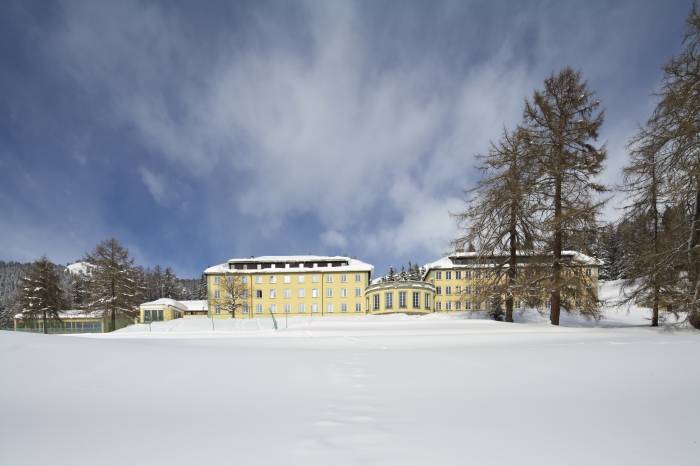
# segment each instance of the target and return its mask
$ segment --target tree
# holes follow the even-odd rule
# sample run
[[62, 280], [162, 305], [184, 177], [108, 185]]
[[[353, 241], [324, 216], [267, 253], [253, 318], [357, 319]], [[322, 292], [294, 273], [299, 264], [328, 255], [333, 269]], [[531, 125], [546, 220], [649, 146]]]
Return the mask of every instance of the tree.
[[171, 267], [166, 267], [163, 273], [162, 278], [162, 292], [160, 297], [164, 297], [174, 299], [180, 299], [180, 295], [177, 282], [177, 279]]
[[49, 322], [60, 322], [59, 311], [64, 307], [64, 296], [63, 291], [59, 285], [60, 279], [56, 266], [44, 256], [33, 264], [28, 274], [21, 280], [19, 300], [20, 312], [25, 320], [42, 320], [44, 333], [48, 333]]
[[530, 189], [534, 184], [534, 173], [531, 169], [533, 154], [524, 131], [519, 128], [511, 132], [504, 130], [500, 142], [492, 143], [488, 154], [480, 157], [482, 178], [474, 189], [467, 191], [469, 196], [466, 211], [455, 215], [466, 233], [454, 242], [461, 248], [468, 243], [470, 249], [474, 249], [474, 242], [479, 246], [478, 259], [495, 266], [491, 271], [492, 277], [479, 288], [486, 295], [476, 298], [493, 304], [492, 308], [501, 313], [501, 296], [505, 295], [506, 321], [513, 322], [514, 298], [522, 292], [521, 287], [517, 282], [518, 267], [517, 256], [522, 248], [532, 249], [534, 236], [537, 229], [534, 198]]
[[603, 262], [599, 272], [599, 278], [603, 280], [616, 280], [622, 278], [624, 273], [624, 245], [617, 226], [613, 223], [609, 223], [601, 228], [597, 236], [595, 247], [595, 256]]
[[206, 275], [202, 274], [196, 289], [196, 299], [202, 300], [206, 300], [208, 297], [207, 290], [207, 286]]
[[221, 285], [223, 293], [217, 303], [223, 311], [231, 314], [231, 318], [236, 318], [236, 313], [243, 308], [249, 297], [248, 287], [243, 281], [243, 276], [236, 274], [227, 275], [221, 282]]
[[[560, 72], [545, 79], [543, 91], [535, 91], [532, 101], [526, 101], [524, 116], [528, 140], [534, 155], [533, 168], [538, 176], [534, 188], [539, 199], [538, 214], [543, 223], [544, 234], [539, 240], [545, 254], [551, 257], [551, 273], [549, 279], [551, 299], [550, 320], [553, 325], [559, 325], [563, 290], [586, 292], [586, 280], [577, 280], [580, 276], [574, 266], [566, 273], [562, 273], [567, 264], [562, 261], [563, 245], [575, 245], [596, 228], [595, 217], [602, 203], [594, 201], [594, 196], [605, 191], [603, 186], [592, 181], [601, 172], [606, 153], [604, 147], [595, 147], [592, 143], [596, 141], [604, 118], [603, 112], [599, 110], [600, 103], [582, 80], [579, 72], [567, 67]], [[589, 307], [583, 312], [596, 315], [598, 307]]]
[[[690, 205], [690, 217], [688, 221], [687, 235], [682, 248], [667, 252], [675, 256], [679, 253], [685, 255], [685, 273], [682, 279], [684, 290], [682, 302], [677, 302], [688, 310], [688, 322], [700, 329], [700, 90], [700, 17], [694, 5], [687, 20], [686, 34], [683, 41], [684, 47], [680, 54], [670, 60], [663, 68], [664, 74], [658, 102], [652, 114], [637, 136], [635, 141], [640, 150], [648, 152], [647, 157], [653, 156], [659, 173], [664, 175], [663, 185], [671, 205]], [[664, 263], [676, 262], [676, 257], [663, 257]]]
[[109, 317], [110, 331], [116, 330], [116, 320], [118, 316], [134, 316], [144, 290], [138, 280], [138, 272], [133, 265], [133, 259], [129, 257], [129, 252], [116, 239], [111, 238], [97, 245], [94, 251], [87, 254], [84, 260], [94, 265], [89, 282], [89, 293], [88, 308], [100, 312]]

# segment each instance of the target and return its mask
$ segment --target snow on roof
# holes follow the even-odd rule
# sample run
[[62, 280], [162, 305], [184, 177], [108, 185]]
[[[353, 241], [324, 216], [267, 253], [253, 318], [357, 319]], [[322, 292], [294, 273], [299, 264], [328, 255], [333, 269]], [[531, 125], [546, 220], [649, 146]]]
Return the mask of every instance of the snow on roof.
[[141, 306], [169, 306], [177, 308], [186, 311], [187, 307], [179, 301], [169, 298], [161, 298], [150, 302], [142, 303]]
[[[429, 263], [424, 266], [426, 272], [431, 269], [447, 268], [451, 268], [457, 265], [463, 266], [466, 264], [454, 264], [451, 258], [473, 258], [478, 257], [478, 252], [460, 251], [441, 258], [436, 261]], [[562, 250], [562, 257], [570, 257], [575, 261], [583, 264], [592, 265], [601, 265], [604, 263], [597, 259], [577, 251], [569, 250]], [[525, 253], [519, 253], [517, 257], [522, 257], [532, 255]], [[505, 257], [508, 255], [504, 254], [498, 257]]]
[[70, 273], [75, 274], [85, 274], [89, 273], [94, 266], [87, 262], [79, 261], [68, 265], [66, 268]]
[[207, 300], [184, 300], [179, 302], [185, 306], [188, 311], [204, 311], [208, 310]]
[[[206, 274], [224, 273], [230, 270], [229, 264], [244, 263], [282, 263], [305, 262], [313, 262], [318, 263], [318, 267], [314, 268], [308, 267], [286, 267], [243, 269], [236, 269], [236, 272], [246, 273], [265, 272], [294, 272], [314, 270], [330, 270], [338, 272], [349, 271], [358, 271], [371, 272], [374, 268], [372, 265], [356, 259], [343, 256], [294, 255], [296, 256], [258, 256], [247, 258], [237, 258], [231, 259], [226, 263], [216, 265], [208, 268], [203, 272]], [[349, 265], [330, 267], [326, 266], [328, 262], [337, 262], [344, 261]]]

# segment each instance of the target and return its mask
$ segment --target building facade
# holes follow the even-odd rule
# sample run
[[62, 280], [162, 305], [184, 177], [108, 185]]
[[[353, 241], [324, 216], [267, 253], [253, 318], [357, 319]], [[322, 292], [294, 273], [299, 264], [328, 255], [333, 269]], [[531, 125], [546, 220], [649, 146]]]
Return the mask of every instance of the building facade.
[[384, 280], [372, 284], [365, 289], [366, 298], [365, 307], [368, 313], [375, 314], [405, 313], [410, 314], [427, 314], [433, 312], [433, 305], [435, 298], [435, 286], [428, 282], [415, 280], [400, 280], [390, 281]]
[[[369, 285], [373, 266], [356, 259], [340, 256], [261, 256], [257, 257], [233, 259], [205, 270], [207, 283], [209, 316], [216, 318], [250, 318], [274, 315], [304, 316], [353, 315], [365, 314], [365, 288]], [[232, 294], [237, 294], [240, 301], [235, 307], [231, 305]]]

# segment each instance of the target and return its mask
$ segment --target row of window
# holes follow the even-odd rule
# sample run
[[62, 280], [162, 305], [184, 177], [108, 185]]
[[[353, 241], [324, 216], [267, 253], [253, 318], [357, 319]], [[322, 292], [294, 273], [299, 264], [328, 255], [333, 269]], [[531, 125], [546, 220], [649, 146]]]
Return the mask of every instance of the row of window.
[[[283, 291], [283, 296], [286, 300], [292, 298], [292, 289], [286, 287]], [[297, 298], [306, 298], [306, 289], [300, 287], [297, 291]], [[319, 298], [319, 288], [311, 288], [311, 298]], [[277, 289], [269, 289], [269, 298], [274, 299], [278, 297]], [[349, 295], [347, 288], [339, 288], [340, 297], [348, 297]], [[326, 288], [326, 297], [331, 298], [334, 296], [334, 290], [331, 288]], [[255, 298], [259, 299], [263, 299], [263, 290], [255, 290]], [[362, 297], [362, 288], [355, 288], [354, 297]], [[214, 299], [220, 299], [222, 295], [221, 290], [214, 290]], [[244, 299], [248, 298], [248, 290], [242, 290], [240, 297]], [[228, 293], [229, 299], [232, 293]]]
[[[464, 302], [460, 301], [446, 301], [444, 304], [444, 310], [448, 311], [452, 310], [461, 311], [464, 305], [464, 310], [478, 310], [486, 309], [486, 302], [476, 302], [468, 301]], [[436, 301], [435, 306], [437, 311], [443, 310], [443, 303], [439, 301]], [[523, 308], [525, 305], [523, 301], [514, 303], [516, 308]]]
[[[464, 277], [466, 279], [471, 279], [473, 275], [473, 277], [477, 279], [481, 279], [481, 270], [474, 270], [472, 275], [472, 270], [459, 271], [461, 270], [457, 270], [453, 272], [456, 280], [460, 280]], [[448, 270], [444, 271], [445, 280], [451, 280], [453, 271]], [[435, 280], [443, 280], [443, 271], [435, 271]], [[586, 276], [592, 276], [592, 268], [588, 267], [586, 270]]]
[[162, 309], [160, 310], [144, 310], [144, 322], [161, 321], [163, 321], [163, 311]]
[[[277, 284], [278, 275], [268, 275], [268, 283], [273, 284]], [[287, 284], [292, 282], [292, 275], [284, 275], [282, 277], [283, 283]], [[311, 278], [312, 283], [319, 283], [321, 279], [321, 275], [313, 274]], [[344, 283], [348, 282], [348, 274], [339, 274], [340, 282]], [[263, 284], [263, 275], [255, 275], [255, 284]], [[327, 283], [333, 283], [333, 279], [334, 275], [327, 273], [325, 281]], [[242, 284], [247, 284], [249, 279], [248, 275], [241, 275], [240, 278]], [[305, 275], [299, 274], [297, 277], [297, 283], [305, 283]], [[355, 282], [362, 282], [362, 274], [356, 273], [354, 277]], [[221, 282], [221, 276], [215, 276], [214, 279], [215, 284], [219, 285]], [[229, 282], [233, 281], [233, 275], [228, 277]]]
[[[301, 314], [306, 313], [308, 309], [313, 313], [318, 313], [320, 308], [318, 304], [314, 303], [308, 307], [303, 303], [299, 303], [296, 308], [296, 312]], [[338, 309], [332, 302], [326, 305], [325, 313], [334, 313]], [[341, 313], [345, 313], [349, 312], [350, 306], [346, 303], [341, 303], [339, 309]], [[244, 315], [250, 313], [250, 306], [245, 302], [242, 306], [241, 311]], [[288, 303], [282, 308], [284, 313], [290, 313], [294, 312], [291, 304]], [[264, 311], [262, 304], [256, 304], [254, 309], [256, 314], [262, 314]], [[267, 309], [267, 311], [274, 314], [278, 311], [276, 304], [270, 304]], [[361, 305], [360, 303], [355, 303], [353, 312], [358, 313], [362, 312]], [[221, 314], [222, 310], [220, 305], [216, 305], [215, 308], [215, 314]]]
[[[394, 303], [394, 292], [384, 292], [384, 309], [393, 309]], [[412, 292], [411, 298], [412, 309], [420, 309], [421, 301], [421, 292]], [[407, 291], [398, 291], [398, 308], [407, 308]], [[372, 309], [376, 311], [381, 309], [380, 304], [380, 293], [373, 294], [372, 303]], [[430, 293], [424, 293], [424, 308], [430, 310]]]

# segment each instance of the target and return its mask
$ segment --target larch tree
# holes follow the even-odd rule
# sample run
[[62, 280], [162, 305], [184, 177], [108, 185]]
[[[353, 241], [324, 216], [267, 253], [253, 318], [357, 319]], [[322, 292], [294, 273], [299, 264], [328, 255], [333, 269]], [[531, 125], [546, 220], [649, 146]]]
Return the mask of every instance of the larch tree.
[[144, 290], [138, 278], [138, 272], [128, 251], [116, 239], [111, 238], [97, 245], [93, 251], [87, 254], [84, 260], [94, 265], [89, 282], [89, 293], [88, 308], [101, 312], [109, 318], [111, 332], [116, 329], [116, 320], [118, 316], [134, 316], [143, 294]]
[[64, 307], [64, 293], [60, 286], [60, 278], [56, 266], [44, 256], [32, 264], [28, 274], [20, 280], [19, 307], [23, 319], [34, 321], [40, 320], [43, 324], [43, 332], [48, 333], [49, 322], [60, 322], [59, 311]]
[[[533, 169], [537, 171], [537, 181], [534, 186], [539, 199], [538, 218], [542, 220], [544, 233], [539, 242], [545, 255], [551, 257], [551, 273], [549, 278], [550, 300], [550, 320], [553, 325], [559, 325], [563, 291], [569, 296], [588, 295], [590, 304], [596, 292], [587, 289], [586, 281], [578, 268], [561, 260], [564, 245], [575, 246], [596, 229], [596, 215], [602, 203], [596, 201], [596, 195], [606, 190], [603, 186], [595, 182], [595, 177], [600, 174], [606, 154], [605, 148], [594, 145], [604, 118], [599, 102], [582, 79], [580, 73], [568, 67], [546, 79], [543, 90], [535, 92], [531, 101], [527, 101], [524, 113], [525, 127], [534, 157]], [[576, 307], [578, 299], [571, 298], [564, 304], [570, 310]], [[591, 305], [581, 311], [587, 314], [596, 314], [597, 306]]]
[[683, 280], [685, 289], [682, 306], [688, 311], [688, 320], [695, 328], [700, 328], [700, 15], [694, 5], [688, 18], [683, 50], [663, 67], [664, 75], [657, 105], [637, 138], [642, 146], [651, 149], [665, 178], [667, 194], [672, 205], [688, 205], [690, 211], [686, 238], [682, 250], [685, 257], [685, 272]]
[[518, 283], [518, 254], [525, 248], [531, 249], [535, 232], [538, 228], [534, 211], [534, 199], [530, 190], [534, 183], [530, 146], [523, 130], [519, 128], [511, 132], [504, 130], [500, 141], [493, 143], [487, 155], [480, 156], [482, 177], [477, 186], [468, 192], [467, 209], [456, 216], [465, 233], [454, 242], [461, 249], [467, 244], [474, 248], [473, 244], [477, 245], [479, 258], [486, 262], [495, 264], [491, 280], [483, 282], [479, 290], [489, 296], [477, 296], [478, 301], [487, 300], [500, 308], [501, 296], [505, 296], [505, 320], [513, 323], [514, 300], [524, 294], [523, 282]]

